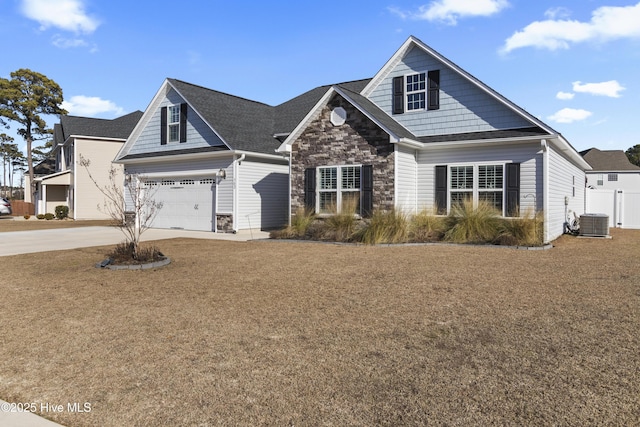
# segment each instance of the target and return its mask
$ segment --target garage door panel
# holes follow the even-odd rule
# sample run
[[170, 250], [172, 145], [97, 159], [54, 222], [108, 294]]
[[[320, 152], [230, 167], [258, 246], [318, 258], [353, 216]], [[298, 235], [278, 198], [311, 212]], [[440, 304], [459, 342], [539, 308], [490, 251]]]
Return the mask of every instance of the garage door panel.
[[152, 224], [153, 228], [178, 228], [191, 230], [214, 231], [214, 214], [215, 186], [211, 178], [186, 179], [169, 179], [159, 180], [154, 198], [163, 204]]

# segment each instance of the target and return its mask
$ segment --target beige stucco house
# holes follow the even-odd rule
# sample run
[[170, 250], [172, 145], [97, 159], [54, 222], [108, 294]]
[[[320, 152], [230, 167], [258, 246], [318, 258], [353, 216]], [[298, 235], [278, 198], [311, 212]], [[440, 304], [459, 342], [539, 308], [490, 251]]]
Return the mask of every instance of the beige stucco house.
[[[101, 185], [106, 185], [109, 180], [109, 171], [113, 166], [122, 177], [122, 166], [111, 163], [138, 122], [143, 113], [138, 111], [112, 120], [70, 116], [62, 116], [59, 123], [54, 126], [54, 144], [51, 155], [54, 165], [52, 173], [36, 177], [36, 198], [34, 202], [37, 214], [54, 213], [57, 205], [69, 206], [69, 217], [75, 219], [109, 219], [108, 215], [99, 208], [104, 204], [104, 197], [91, 179], [86, 168], [78, 164], [81, 158], [89, 160], [90, 175]], [[24, 201], [31, 202], [31, 195], [27, 190]], [[27, 176], [25, 188], [29, 188], [29, 180]]]

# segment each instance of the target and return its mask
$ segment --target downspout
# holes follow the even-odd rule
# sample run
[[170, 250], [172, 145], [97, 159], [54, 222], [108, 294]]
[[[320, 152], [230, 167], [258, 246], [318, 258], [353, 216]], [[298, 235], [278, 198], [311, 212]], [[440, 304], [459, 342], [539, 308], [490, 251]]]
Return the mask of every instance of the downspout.
[[542, 139], [541, 143], [543, 159], [543, 206], [544, 217], [543, 224], [543, 239], [544, 243], [549, 242], [549, 223], [550, 219], [549, 202], [549, 149], [548, 144], [546, 139]]
[[239, 193], [239, 167], [247, 155], [243, 152], [239, 157], [235, 159], [233, 171], [233, 224], [232, 228], [234, 233], [238, 231], [239, 204], [239, 199], [238, 201]]

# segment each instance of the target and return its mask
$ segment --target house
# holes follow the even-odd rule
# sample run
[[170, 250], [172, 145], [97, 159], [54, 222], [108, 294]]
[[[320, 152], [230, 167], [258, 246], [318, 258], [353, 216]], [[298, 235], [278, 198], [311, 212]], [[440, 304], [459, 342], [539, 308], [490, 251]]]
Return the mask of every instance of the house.
[[589, 213], [599, 213], [608, 215], [610, 227], [629, 228], [640, 229], [640, 168], [629, 161], [623, 150], [601, 150], [592, 148], [580, 153], [593, 169], [586, 172], [586, 182], [587, 188], [585, 202], [585, 211]]
[[365, 216], [375, 209], [399, 209], [410, 214], [426, 208], [446, 215], [454, 205], [465, 199], [490, 202], [506, 217], [515, 217], [536, 211], [543, 211], [545, 243], [563, 234], [568, 210], [584, 213], [585, 172], [592, 168], [560, 133], [516, 105], [413, 36], [408, 38], [373, 78], [321, 88], [318, 100], [288, 134], [283, 132], [279, 152], [290, 156], [290, 214], [302, 207], [309, 207], [319, 214], [328, 214], [347, 205], [355, 205], [359, 214]]
[[622, 150], [600, 150], [596, 148], [592, 148], [579, 152], [583, 157], [591, 166], [592, 170], [586, 172], [587, 186], [596, 189], [615, 189], [640, 190], [640, 167], [632, 164]]
[[276, 107], [245, 99], [174, 79], [166, 79], [154, 97], [137, 125], [113, 161], [124, 166], [126, 174], [141, 181], [141, 185], [153, 192], [153, 199], [163, 205], [150, 226], [157, 228], [176, 228], [220, 232], [234, 232], [239, 230], [275, 228], [286, 224], [288, 193], [288, 160], [274, 150], [281, 144], [276, 137]]
[[[111, 162], [120, 149], [142, 115], [140, 110], [115, 119], [100, 119], [65, 115], [60, 117], [60, 122], [54, 125], [53, 146], [50, 158], [38, 167], [36, 172], [44, 172], [44, 175], [39, 173], [35, 179], [36, 187], [36, 213], [54, 213], [56, 205], [64, 205], [69, 207], [69, 217], [76, 219], [108, 219], [109, 215], [101, 208], [105, 202], [104, 197], [97, 189], [87, 170], [77, 162], [82, 158], [90, 160], [89, 171], [99, 185], [108, 185]], [[27, 190], [24, 201], [31, 202], [31, 195]], [[28, 175], [24, 188], [30, 188]], [[119, 166], [120, 177], [122, 172]]]

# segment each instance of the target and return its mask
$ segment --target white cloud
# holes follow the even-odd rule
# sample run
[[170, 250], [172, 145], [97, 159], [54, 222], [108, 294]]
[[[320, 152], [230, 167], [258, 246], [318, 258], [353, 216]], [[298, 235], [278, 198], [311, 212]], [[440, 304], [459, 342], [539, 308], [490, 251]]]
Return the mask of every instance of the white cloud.
[[88, 46], [87, 41], [80, 39], [70, 39], [66, 38], [56, 35], [53, 39], [53, 43], [56, 47], [65, 49], [67, 48], [84, 47]]
[[100, 24], [97, 20], [87, 15], [84, 10], [84, 5], [82, 0], [22, 0], [22, 12], [28, 18], [38, 21], [41, 25], [41, 29], [46, 29], [50, 27], [55, 27], [60, 29], [77, 33], [84, 33], [88, 34], [94, 32]]
[[586, 93], [593, 95], [617, 98], [621, 97], [620, 92], [626, 89], [615, 80], [608, 81], [599, 83], [587, 83], [583, 84], [579, 81], [573, 82], [573, 92]]
[[581, 121], [586, 119], [592, 115], [592, 113], [586, 110], [580, 109], [563, 108], [565, 109], [560, 110], [553, 115], [548, 117], [548, 119], [558, 123], [572, 123], [576, 121]]
[[98, 97], [89, 97], [81, 95], [71, 97], [68, 101], [64, 100], [61, 106], [71, 114], [75, 115], [92, 117], [106, 113], [112, 114], [115, 116], [119, 116], [125, 113], [124, 109], [118, 106], [111, 101], [102, 99]]
[[556, 17], [565, 15], [557, 10], [549, 10], [546, 15], [554, 18], [543, 21], [536, 21], [528, 25], [522, 30], [515, 33], [507, 39], [501, 51], [507, 53], [519, 48], [530, 47], [543, 48], [551, 50], [568, 49], [572, 44], [590, 41], [606, 41], [621, 38], [640, 38], [640, 2], [634, 6], [616, 7], [607, 6], [598, 8], [592, 14], [590, 22], [583, 22], [565, 19], [557, 20]]
[[560, 91], [556, 94], [556, 98], [562, 100], [570, 100], [574, 98], [575, 94], [573, 93], [569, 93]]
[[507, 0], [436, 0], [427, 5], [420, 6], [416, 12], [406, 12], [396, 8], [389, 8], [389, 10], [404, 19], [414, 19], [432, 21], [439, 21], [451, 25], [457, 25], [457, 19], [476, 16], [488, 16], [496, 14], [510, 5]]
[[562, 7], [557, 7], [546, 10], [544, 15], [549, 19], [554, 20], [558, 18], [568, 18], [571, 14], [570, 10], [566, 8]]

